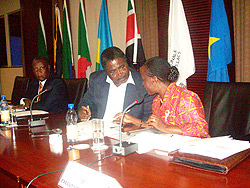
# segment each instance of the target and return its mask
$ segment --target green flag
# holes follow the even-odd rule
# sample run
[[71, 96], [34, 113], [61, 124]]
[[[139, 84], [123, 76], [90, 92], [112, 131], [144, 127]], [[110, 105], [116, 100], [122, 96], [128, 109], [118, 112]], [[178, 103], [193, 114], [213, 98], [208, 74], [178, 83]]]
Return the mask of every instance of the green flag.
[[43, 56], [48, 58], [47, 48], [46, 39], [45, 31], [43, 21], [41, 12], [41, 8], [39, 8], [39, 19], [38, 34], [38, 56]]
[[56, 3], [55, 8], [54, 31], [54, 71], [60, 78], [62, 75], [62, 37], [61, 24], [60, 15], [60, 11]]
[[62, 65], [63, 71], [63, 78], [73, 78], [72, 68], [73, 64], [72, 46], [71, 35], [69, 24], [68, 14], [67, 9], [66, 1], [64, 0], [63, 11], [63, 51], [62, 49], [63, 57], [63, 61]]
[[78, 78], [89, 78], [89, 76], [91, 72], [91, 67], [89, 66], [93, 65], [91, 63], [90, 57], [88, 40], [87, 35], [86, 21], [85, 16], [83, 2], [84, 1], [80, 0], [79, 9], [79, 16], [78, 35]]

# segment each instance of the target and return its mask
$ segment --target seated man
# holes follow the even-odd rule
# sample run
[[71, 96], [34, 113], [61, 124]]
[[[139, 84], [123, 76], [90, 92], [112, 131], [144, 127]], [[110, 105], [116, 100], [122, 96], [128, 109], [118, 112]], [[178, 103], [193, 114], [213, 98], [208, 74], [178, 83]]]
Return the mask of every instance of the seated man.
[[117, 114], [121, 112], [136, 100], [138, 100], [139, 104], [134, 106], [128, 114], [130, 114], [130, 117], [134, 117], [132, 123], [138, 126], [140, 125], [142, 121], [147, 120], [152, 113], [151, 107], [154, 96], [149, 96], [144, 88], [142, 84], [142, 79], [139, 72], [129, 68], [127, 62], [126, 56], [119, 48], [115, 47], [111, 47], [104, 50], [101, 56], [101, 60], [102, 66], [104, 70], [94, 72], [90, 75], [89, 84], [89, 89], [81, 100], [78, 106], [78, 112], [79, 118], [83, 121], [85, 121], [92, 117], [93, 118], [102, 118], [108, 120], [112, 120], [117, 117], [119, 122], [118, 114]]
[[66, 111], [67, 109], [68, 99], [67, 90], [65, 82], [61, 79], [56, 77], [54, 74], [50, 74], [50, 69], [49, 60], [46, 58], [41, 56], [34, 59], [32, 63], [33, 72], [34, 72], [36, 78], [30, 83], [24, 101], [26, 109], [27, 108], [29, 108], [32, 100], [35, 96], [49, 87], [49, 86], [52, 87], [52, 90], [44, 93], [43, 94], [38, 96], [35, 100], [33, 104], [32, 109], [43, 110], [51, 112], [57, 112]]

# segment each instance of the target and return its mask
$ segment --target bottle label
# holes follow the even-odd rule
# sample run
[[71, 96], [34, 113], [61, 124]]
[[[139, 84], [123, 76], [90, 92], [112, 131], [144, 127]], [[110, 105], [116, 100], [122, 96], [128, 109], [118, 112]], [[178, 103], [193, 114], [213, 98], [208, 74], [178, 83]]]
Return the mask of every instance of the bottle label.
[[78, 129], [77, 125], [67, 125], [66, 130], [67, 128], [67, 140], [78, 140]]
[[5, 111], [1, 111], [1, 122], [3, 122], [10, 121], [10, 117], [9, 112], [8, 110], [3, 110]]

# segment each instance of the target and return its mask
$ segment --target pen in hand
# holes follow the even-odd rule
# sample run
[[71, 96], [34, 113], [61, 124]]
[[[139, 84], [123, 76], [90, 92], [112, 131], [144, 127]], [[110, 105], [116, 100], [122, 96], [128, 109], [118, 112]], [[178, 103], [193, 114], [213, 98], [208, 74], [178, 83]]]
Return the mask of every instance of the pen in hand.
[[[118, 120], [118, 118], [121, 118], [122, 114], [121, 112], [119, 115], [114, 118], [114, 120]], [[131, 110], [130, 108], [126, 113], [130, 112]]]
[[87, 105], [86, 114], [88, 115], [90, 111], [89, 105]]
[[82, 106], [81, 109], [81, 116], [80, 114], [81, 118], [80, 116], [81, 121], [85, 121], [89, 120], [91, 116], [91, 112], [89, 106], [89, 105], [85, 106]]

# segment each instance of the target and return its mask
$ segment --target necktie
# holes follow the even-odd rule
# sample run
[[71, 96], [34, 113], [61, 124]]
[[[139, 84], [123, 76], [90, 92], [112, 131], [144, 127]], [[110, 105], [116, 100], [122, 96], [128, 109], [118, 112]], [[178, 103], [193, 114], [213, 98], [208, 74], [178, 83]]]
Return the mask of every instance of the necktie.
[[[38, 94], [39, 94], [42, 92], [43, 86], [41, 82], [40, 82]], [[41, 95], [39, 95], [37, 98], [37, 102], [39, 102], [41, 98]]]

